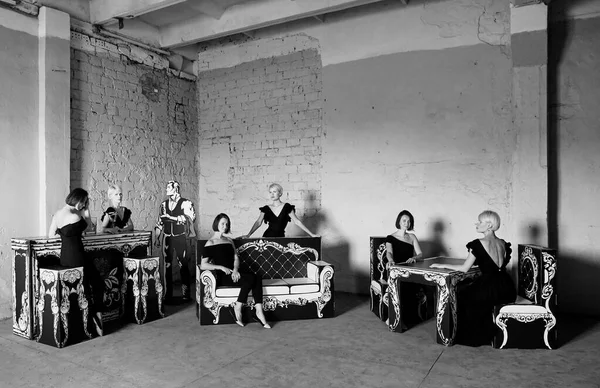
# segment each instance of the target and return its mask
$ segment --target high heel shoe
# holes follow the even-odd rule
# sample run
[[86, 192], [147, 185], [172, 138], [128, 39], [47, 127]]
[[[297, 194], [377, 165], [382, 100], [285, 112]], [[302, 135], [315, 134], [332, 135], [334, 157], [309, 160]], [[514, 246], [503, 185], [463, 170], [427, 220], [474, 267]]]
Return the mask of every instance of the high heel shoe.
[[103, 336], [103, 327], [102, 318], [97, 315], [98, 314], [93, 314], [92, 317], [92, 321], [94, 325], [96, 331], [98, 335], [99, 336]]
[[242, 327], [244, 327], [245, 326], [241, 319], [239, 321], [235, 313], [235, 310], [232, 308], [230, 311], [230, 313], [234, 320], [236, 324]]
[[263, 328], [267, 329], [271, 329], [271, 327], [266, 321], [264, 322], [258, 318], [258, 317], [254, 311], [252, 314], [253, 320], [254, 320], [259, 323], [263, 326]]

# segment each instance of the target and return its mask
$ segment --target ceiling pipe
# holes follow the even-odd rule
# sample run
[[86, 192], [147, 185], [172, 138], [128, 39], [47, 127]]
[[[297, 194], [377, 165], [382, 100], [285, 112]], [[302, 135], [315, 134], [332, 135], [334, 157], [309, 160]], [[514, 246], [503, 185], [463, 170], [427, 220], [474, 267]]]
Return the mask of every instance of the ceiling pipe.
[[99, 35], [102, 35], [118, 39], [135, 45], [140, 47], [163, 55], [168, 56], [172, 55], [171, 51], [162, 50], [135, 40], [128, 37], [122, 34], [104, 29], [101, 25], [93, 25], [93, 32]]

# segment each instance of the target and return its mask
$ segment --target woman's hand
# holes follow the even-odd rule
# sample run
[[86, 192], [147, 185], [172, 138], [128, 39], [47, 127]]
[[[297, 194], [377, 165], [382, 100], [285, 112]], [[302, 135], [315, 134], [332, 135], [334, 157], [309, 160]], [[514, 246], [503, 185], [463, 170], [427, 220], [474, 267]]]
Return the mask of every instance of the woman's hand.
[[417, 261], [414, 257], [410, 257], [412, 258], [407, 259], [405, 263], [409, 264], [414, 263]]
[[238, 270], [233, 270], [231, 274], [232, 279], [234, 283], [237, 283], [241, 277], [241, 275]]
[[430, 268], [434, 268], [443, 269], [446, 267], [442, 264], [439, 264], [435, 263], [430, 265]]
[[230, 275], [232, 272], [232, 270], [224, 266], [221, 266], [219, 269], [227, 275]]

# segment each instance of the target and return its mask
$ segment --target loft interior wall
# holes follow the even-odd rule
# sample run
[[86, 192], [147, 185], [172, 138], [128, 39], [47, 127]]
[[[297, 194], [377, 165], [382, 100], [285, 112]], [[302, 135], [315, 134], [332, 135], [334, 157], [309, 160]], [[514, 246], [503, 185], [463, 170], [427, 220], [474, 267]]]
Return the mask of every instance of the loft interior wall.
[[36, 19], [24, 16], [0, 7], [0, 169], [0, 201], [3, 205], [2, 217], [0, 217], [0, 319], [11, 316], [12, 281], [11, 276], [12, 254], [10, 242], [11, 237], [34, 234], [38, 232], [39, 205], [38, 162], [38, 24]]

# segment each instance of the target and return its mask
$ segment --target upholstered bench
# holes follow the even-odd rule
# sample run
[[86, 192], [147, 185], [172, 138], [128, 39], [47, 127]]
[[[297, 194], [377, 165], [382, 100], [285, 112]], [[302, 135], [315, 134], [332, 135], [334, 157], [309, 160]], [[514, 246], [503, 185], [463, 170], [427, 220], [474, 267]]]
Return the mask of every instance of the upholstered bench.
[[124, 275], [122, 291], [124, 302], [125, 319], [140, 324], [155, 320], [164, 317], [164, 311], [162, 302], [163, 292], [163, 285], [160, 273], [160, 257], [144, 257], [140, 258], [123, 258]]
[[92, 324], [89, 314], [89, 304], [84, 292], [83, 279], [83, 267], [68, 268], [67, 267], [54, 266], [50, 268], [39, 268], [39, 297], [35, 308], [39, 323], [39, 329], [35, 338], [39, 342], [60, 348], [92, 338], [90, 331]]
[[[253, 273], [263, 278], [263, 308], [268, 321], [333, 317], [335, 308], [334, 299], [334, 269], [332, 265], [320, 260], [320, 238], [277, 238], [239, 239], [234, 241], [240, 262], [240, 271]], [[239, 287], [217, 286], [214, 271], [203, 271], [199, 268], [206, 240], [199, 240], [197, 252], [197, 296], [197, 315], [201, 325], [207, 325], [234, 322], [231, 313], [223, 313], [223, 308], [231, 309], [239, 293]], [[247, 304], [246, 315], [251, 314], [256, 302], [251, 293]]]

